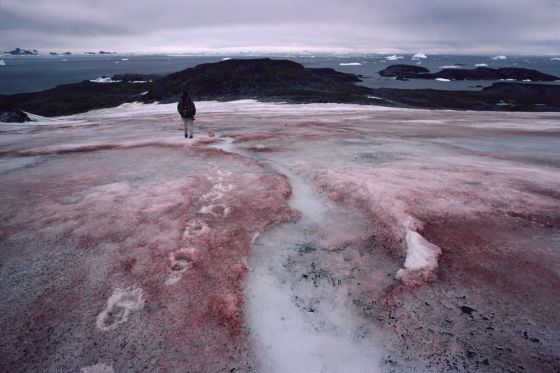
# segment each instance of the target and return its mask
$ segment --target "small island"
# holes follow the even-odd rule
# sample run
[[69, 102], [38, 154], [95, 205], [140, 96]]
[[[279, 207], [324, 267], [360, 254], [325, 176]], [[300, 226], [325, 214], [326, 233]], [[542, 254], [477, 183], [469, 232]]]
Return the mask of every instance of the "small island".
[[505, 67], [496, 69], [487, 67], [477, 67], [473, 69], [453, 68], [445, 68], [438, 72], [432, 73], [427, 69], [420, 66], [403, 64], [405, 65], [392, 65], [378, 72], [381, 77], [391, 77], [399, 80], [416, 79], [435, 79], [458, 80], [505, 80], [528, 81], [536, 81], [547, 82], [560, 80], [560, 78], [555, 76], [543, 73], [536, 70], [523, 68]]

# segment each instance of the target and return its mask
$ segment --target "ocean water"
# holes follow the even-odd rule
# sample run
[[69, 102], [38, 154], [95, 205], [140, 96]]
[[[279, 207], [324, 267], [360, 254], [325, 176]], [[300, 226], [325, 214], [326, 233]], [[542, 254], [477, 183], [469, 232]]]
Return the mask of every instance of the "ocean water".
[[[62, 84], [74, 83], [99, 77], [125, 73], [167, 74], [204, 63], [218, 62], [226, 56], [188, 56], [166, 55], [108, 55], [80, 56], [0, 56], [6, 65], [0, 65], [0, 93], [7, 94], [44, 90]], [[478, 64], [485, 64], [492, 68], [505, 67], [520, 67], [533, 69], [560, 77], [560, 61], [550, 56], [508, 56], [504, 59], [497, 59], [493, 56], [431, 55], [424, 59], [413, 59], [411, 55], [397, 55], [391, 60], [388, 55], [342, 56], [230, 56], [234, 58], [248, 58], [269, 57], [277, 59], [286, 58], [300, 63], [307, 67], [330, 67], [339, 71], [364, 75], [362, 85], [374, 88], [381, 87], [411, 89], [425, 88], [455, 90], [477, 90], [485, 86], [491, 85], [495, 81], [458, 81], [444, 82], [433, 80], [421, 80], [399, 81], [389, 78], [380, 77], [376, 72], [393, 64], [418, 64], [434, 72], [448, 66], [459, 68], [473, 68]], [[560, 84], [558, 81], [549, 84]]]

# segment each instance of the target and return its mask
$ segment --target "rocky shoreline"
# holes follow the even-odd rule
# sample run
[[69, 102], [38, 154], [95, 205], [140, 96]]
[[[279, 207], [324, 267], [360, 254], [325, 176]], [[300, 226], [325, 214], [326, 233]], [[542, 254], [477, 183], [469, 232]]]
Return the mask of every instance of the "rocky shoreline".
[[[164, 76], [137, 74], [115, 75], [105, 83], [88, 81], [72, 84], [61, 85], [44, 91], [0, 96], [0, 101], [5, 106], [12, 106], [24, 111], [45, 116], [58, 116], [74, 114], [95, 109], [113, 107], [124, 103], [137, 101], [147, 103], [157, 102], [166, 103], [176, 101], [183, 87], [188, 85], [191, 95], [197, 100], [210, 100], [227, 101], [243, 99], [297, 103], [346, 103], [414, 108], [489, 111], [560, 111], [560, 86], [554, 85], [499, 82], [479, 91], [455, 91], [424, 89], [397, 89], [381, 88], [375, 89], [355, 84], [361, 81], [358, 75], [339, 72], [330, 68], [308, 68], [289, 60], [264, 59], [231, 60], [203, 64]], [[448, 69], [435, 74], [427, 73], [419, 66], [397, 65], [381, 71], [380, 75], [406, 79], [426, 75], [457, 77], [476, 71], [496, 70], [498, 74], [509, 74], [517, 79], [528, 78], [534, 81], [556, 78], [533, 70], [519, 69], [478, 69], [470, 70]]]

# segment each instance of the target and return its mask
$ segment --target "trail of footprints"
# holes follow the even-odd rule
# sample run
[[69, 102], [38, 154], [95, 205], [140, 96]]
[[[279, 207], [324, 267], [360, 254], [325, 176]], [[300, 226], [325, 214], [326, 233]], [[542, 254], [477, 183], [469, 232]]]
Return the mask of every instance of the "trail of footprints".
[[171, 252], [169, 256], [171, 272], [165, 282], [166, 285], [172, 285], [176, 284], [187, 270], [190, 264], [196, 257], [198, 249], [192, 245], [193, 239], [210, 231], [212, 229], [205, 222], [208, 218], [213, 219], [218, 219], [227, 217], [231, 211], [230, 207], [221, 202], [225, 194], [234, 190], [235, 186], [224, 181], [224, 177], [230, 176], [233, 172], [218, 170], [216, 176], [208, 176], [206, 179], [213, 183], [211, 190], [201, 196], [201, 200], [204, 201], [195, 218], [188, 223], [184, 230], [182, 238], [183, 248]]
[[[196, 257], [198, 250], [192, 243], [193, 239], [209, 232], [211, 229], [204, 220], [224, 218], [228, 216], [231, 210], [229, 206], [221, 203], [225, 193], [233, 191], [235, 186], [224, 181], [224, 177], [230, 176], [232, 172], [218, 170], [216, 176], [210, 176], [206, 178], [214, 184], [209, 192], [201, 196], [201, 200], [205, 202], [198, 212], [196, 217], [187, 224], [182, 235], [183, 248], [170, 252], [169, 256], [170, 268], [170, 273], [165, 281], [165, 285], [173, 285], [177, 283], [188, 269], [190, 264]], [[114, 329], [119, 325], [126, 322], [131, 312], [142, 309], [145, 303], [143, 290], [135, 285], [125, 289], [118, 288], [114, 289], [113, 293], [109, 298], [103, 311], [97, 316], [96, 325], [99, 330], [106, 331]], [[87, 371], [99, 368], [95, 366], [83, 368]]]

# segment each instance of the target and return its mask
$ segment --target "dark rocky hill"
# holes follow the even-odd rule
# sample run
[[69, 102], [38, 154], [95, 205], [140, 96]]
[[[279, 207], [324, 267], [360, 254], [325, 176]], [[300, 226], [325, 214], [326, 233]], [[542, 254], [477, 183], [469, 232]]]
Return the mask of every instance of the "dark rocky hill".
[[[317, 69], [305, 68], [300, 64], [287, 60], [254, 59], [252, 60], [229, 60], [216, 63], [208, 63], [174, 73], [154, 82], [144, 99], [146, 101], [160, 101], [165, 102], [176, 99], [180, 93], [182, 88], [186, 86], [193, 95], [199, 99], [222, 99], [286, 97], [293, 96], [309, 96], [316, 99], [320, 96], [364, 95], [367, 89], [350, 84], [361, 80], [355, 75], [338, 72], [333, 69]], [[336, 101], [345, 99], [340, 97]]]

